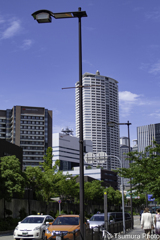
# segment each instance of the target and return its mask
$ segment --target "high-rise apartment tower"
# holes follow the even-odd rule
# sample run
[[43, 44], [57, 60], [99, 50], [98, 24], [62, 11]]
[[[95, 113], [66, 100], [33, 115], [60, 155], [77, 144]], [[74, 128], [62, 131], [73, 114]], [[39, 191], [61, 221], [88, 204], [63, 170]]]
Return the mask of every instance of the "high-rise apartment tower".
[[52, 112], [47, 109], [38, 107], [14, 106], [12, 109], [0, 110], [0, 138], [8, 141], [22, 147], [23, 149], [23, 170], [27, 166], [35, 166], [39, 165], [39, 162], [43, 162], [43, 157], [48, 147], [52, 147]]
[[[118, 82], [111, 78], [104, 76], [100, 75], [99, 71], [97, 71], [96, 74], [86, 73], [83, 76], [82, 82], [83, 86], [83, 136], [84, 140], [91, 140], [93, 144], [93, 153], [104, 152], [108, 154], [106, 155], [111, 155], [119, 157], [119, 126], [117, 125], [114, 127], [108, 127], [107, 122], [114, 122], [119, 123], [119, 111], [118, 88]], [[76, 88], [76, 136], [79, 137], [79, 88]], [[111, 157], [108, 160], [108, 170], [115, 169], [120, 166], [117, 158]], [[77, 81], [76, 86], [80, 85]]]

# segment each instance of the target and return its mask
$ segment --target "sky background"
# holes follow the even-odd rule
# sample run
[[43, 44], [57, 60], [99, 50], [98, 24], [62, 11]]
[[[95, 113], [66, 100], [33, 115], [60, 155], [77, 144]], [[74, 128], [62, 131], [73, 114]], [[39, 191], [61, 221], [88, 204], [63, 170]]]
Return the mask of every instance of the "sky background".
[[[0, 0], [0, 110], [10, 109], [16, 105], [44, 107], [53, 111], [53, 132], [60, 132], [62, 128], [69, 127], [75, 131], [75, 89], [61, 90], [65, 87], [74, 87], [79, 75], [78, 62], [78, 19], [63, 19], [57, 20], [53, 18], [52, 23], [44, 24], [38, 24], [31, 15], [34, 12], [41, 9], [47, 9], [53, 12], [63, 12], [78, 11], [78, 7], [87, 12], [88, 18], [82, 18], [82, 53], [83, 65], [82, 69], [83, 73], [87, 72], [94, 73], [99, 70], [101, 75], [107, 76], [117, 80], [119, 88], [119, 121], [122, 123], [129, 121], [133, 124], [130, 127], [131, 141], [137, 138], [137, 126], [160, 123], [160, 0], [154, 0], [75, 0]], [[120, 126], [120, 136], [127, 136], [127, 126]]]

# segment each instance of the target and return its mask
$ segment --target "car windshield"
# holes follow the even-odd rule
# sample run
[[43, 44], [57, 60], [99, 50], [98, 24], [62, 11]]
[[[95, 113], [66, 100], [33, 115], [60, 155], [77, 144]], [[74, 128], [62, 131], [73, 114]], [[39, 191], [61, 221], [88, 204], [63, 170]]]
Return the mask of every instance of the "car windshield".
[[39, 223], [43, 223], [44, 219], [44, 217], [27, 217], [22, 221], [20, 222], [23, 223], [34, 223], [32, 224]]
[[57, 217], [55, 221], [54, 221], [52, 225], [79, 225], [79, 217]]
[[92, 216], [89, 221], [104, 221], [104, 216]]

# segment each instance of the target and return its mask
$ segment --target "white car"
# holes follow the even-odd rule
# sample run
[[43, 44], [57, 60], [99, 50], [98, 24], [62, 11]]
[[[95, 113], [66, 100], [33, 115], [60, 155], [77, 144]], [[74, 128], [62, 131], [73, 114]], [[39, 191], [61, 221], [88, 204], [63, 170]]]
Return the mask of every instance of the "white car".
[[20, 222], [18, 224], [14, 231], [13, 236], [13, 237], [15, 240], [24, 239], [45, 239], [45, 233], [46, 227], [48, 227], [49, 222], [53, 222], [54, 220], [54, 218], [52, 216], [48, 215], [31, 215], [27, 217]]

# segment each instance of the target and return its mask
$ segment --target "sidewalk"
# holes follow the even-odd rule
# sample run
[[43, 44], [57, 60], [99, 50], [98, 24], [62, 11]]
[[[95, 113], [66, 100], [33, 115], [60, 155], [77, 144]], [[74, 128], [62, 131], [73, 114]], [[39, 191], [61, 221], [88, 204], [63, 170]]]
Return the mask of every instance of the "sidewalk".
[[136, 239], [143, 240], [141, 239], [145, 240], [145, 238], [143, 234], [144, 234], [144, 230], [140, 228], [142, 227], [139, 225], [140, 226], [135, 226], [134, 229], [131, 230], [126, 232], [126, 234], [123, 234], [115, 236], [115, 239], [122, 239], [131, 240]]
[[130, 229], [132, 230], [126, 232], [126, 234], [122, 234], [116, 237], [115, 235], [115, 239], [121, 239], [132, 240], [134, 239], [145, 240], [144, 230], [141, 227], [140, 219], [139, 216], [135, 216], [134, 219], [134, 229]]

